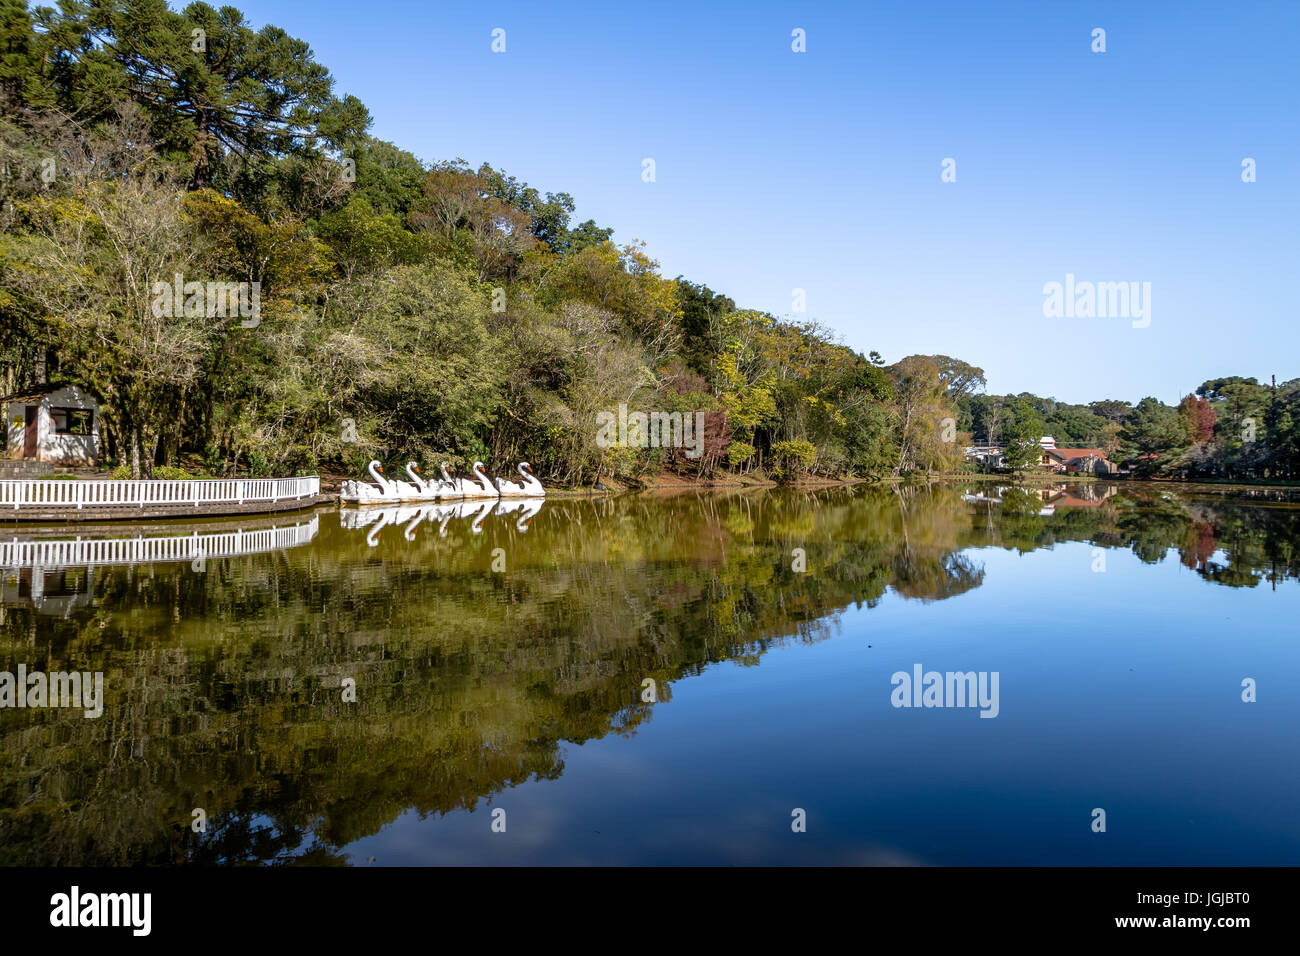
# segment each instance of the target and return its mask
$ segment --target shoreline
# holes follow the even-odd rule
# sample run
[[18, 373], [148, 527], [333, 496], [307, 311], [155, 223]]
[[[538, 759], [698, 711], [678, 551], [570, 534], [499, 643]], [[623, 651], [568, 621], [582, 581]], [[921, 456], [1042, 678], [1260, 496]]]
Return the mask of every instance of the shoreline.
[[[1026, 474], [1016, 477], [1006, 474], [933, 473], [926, 475], [837, 478], [805, 478], [788, 484], [768, 479], [756, 479], [724, 472], [711, 479], [694, 479], [662, 474], [641, 482], [626, 482], [612, 479], [606, 488], [547, 486], [546, 497], [570, 499], [611, 497], [626, 494], [673, 491], [771, 489], [786, 488], [804, 490], [871, 485], [916, 485], [940, 483], [996, 483], [1018, 485], [1070, 484], [1108, 484], [1139, 487], [1169, 487], [1196, 493], [1223, 494], [1263, 491], [1295, 491], [1300, 501], [1300, 482], [1267, 482], [1189, 481], [1160, 478], [1141, 478], [1067, 474]], [[347, 477], [339, 475], [321, 475], [322, 496], [337, 498], [337, 488]]]
[[[664, 474], [642, 483], [613, 482], [606, 488], [547, 488], [547, 500], [605, 499], [626, 496], [667, 496], [690, 493], [789, 490], [806, 492], [868, 485], [897, 487], [942, 484], [1001, 484], [1031, 487], [1066, 484], [1106, 484], [1153, 489], [1164, 488], [1184, 494], [1230, 498], [1264, 499], [1268, 504], [1300, 504], [1300, 483], [1189, 482], [1166, 479], [1111, 478], [1089, 475], [1029, 474], [1016, 478], [1011, 475], [958, 473], [842, 479], [813, 478], [785, 483], [724, 473], [705, 481]], [[23, 525], [137, 524], [155, 520], [168, 524], [176, 521], [264, 516], [270, 518], [317, 510], [330, 505], [342, 507], [337, 490], [346, 477], [339, 475], [321, 475], [321, 492], [309, 499], [227, 506], [195, 512], [192, 505], [137, 508], [62, 509], [56, 508], [14, 512], [0, 511], [0, 521], [14, 528]]]

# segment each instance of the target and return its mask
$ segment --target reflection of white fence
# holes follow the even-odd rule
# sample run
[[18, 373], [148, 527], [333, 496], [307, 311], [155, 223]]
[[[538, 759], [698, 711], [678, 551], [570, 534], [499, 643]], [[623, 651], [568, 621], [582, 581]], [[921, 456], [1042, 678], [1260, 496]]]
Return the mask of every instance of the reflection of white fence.
[[229, 557], [287, 549], [312, 542], [318, 532], [318, 518], [314, 516], [307, 523], [283, 527], [179, 536], [61, 540], [36, 540], [0, 542], [0, 568], [13, 569], [28, 567], [52, 568], [72, 566], [117, 565], [188, 561]]
[[0, 507], [44, 507], [141, 508], [154, 505], [190, 505], [199, 508], [206, 504], [241, 504], [255, 502], [276, 502], [313, 496], [319, 494], [320, 480], [318, 476], [293, 478], [255, 479], [125, 480], [0, 480]]

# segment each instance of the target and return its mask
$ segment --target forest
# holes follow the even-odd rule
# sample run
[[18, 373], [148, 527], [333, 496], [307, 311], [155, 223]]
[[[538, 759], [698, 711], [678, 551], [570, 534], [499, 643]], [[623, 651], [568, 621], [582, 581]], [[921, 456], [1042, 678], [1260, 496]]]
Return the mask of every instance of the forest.
[[[579, 487], [610, 478], [634, 484], [666, 471], [694, 480], [726, 473], [778, 480], [956, 473], [971, 440], [1004, 443], [1011, 459], [1028, 457], [1043, 434], [1069, 446], [1100, 448], [1145, 476], [1292, 479], [1300, 462], [1300, 378], [1266, 384], [1237, 376], [1209, 380], [1175, 407], [1150, 398], [1071, 405], [1028, 394], [988, 396], [983, 369], [944, 354], [886, 358], [846, 347], [825, 324], [747, 309], [702, 282], [665, 276], [646, 245], [576, 215], [574, 195], [540, 190], [491, 165], [420, 157], [369, 135], [371, 115], [357, 98], [342, 94], [307, 42], [271, 25], [254, 28], [236, 8], [193, 3], [178, 12], [161, 0], [65, 0], [56, 8], [0, 0], [0, 394], [13, 395], [49, 383], [79, 384], [99, 400], [103, 458], [134, 478], [177, 467], [192, 475], [359, 473], [367, 460], [508, 464], [524, 459], [553, 483]], [[597, 416], [622, 405], [646, 411], [703, 413], [703, 453], [598, 442]], [[188, 290], [233, 282], [257, 294], [255, 320]], [[158, 292], [177, 283], [186, 301], [160, 309]]]

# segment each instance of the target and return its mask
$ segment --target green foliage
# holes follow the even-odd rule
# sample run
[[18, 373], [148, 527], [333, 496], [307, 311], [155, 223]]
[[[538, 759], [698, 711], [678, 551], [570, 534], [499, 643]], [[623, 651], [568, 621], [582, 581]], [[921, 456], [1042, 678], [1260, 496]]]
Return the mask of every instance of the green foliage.
[[1150, 476], [1168, 465], [1188, 444], [1187, 434], [1176, 411], [1152, 397], [1146, 397], [1131, 410], [1125, 419], [1120, 435], [1125, 455], [1134, 460], [1137, 473]]
[[343, 158], [352, 160], [355, 166], [351, 195], [367, 202], [377, 215], [393, 215], [402, 220], [414, 209], [422, 194], [425, 171], [423, 164], [412, 154], [390, 143], [366, 137], [359, 137], [343, 150]]
[[783, 479], [792, 480], [797, 477], [800, 471], [806, 471], [812, 467], [817, 457], [817, 448], [811, 442], [800, 440], [796, 441], [782, 441], [773, 445], [772, 452], [774, 463], [772, 472]]
[[[155, 465], [152, 470], [151, 478], [155, 480], [189, 480], [193, 478], [192, 474], [179, 467], [167, 465]], [[116, 467], [109, 474], [109, 478], [113, 480], [129, 480], [132, 476], [130, 465], [123, 464]]]
[[736, 310], [734, 301], [723, 295], [714, 292], [706, 286], [693, 284], [678, 277], [677, 281], [681, 313], [681, 325], [683, 334], [682, 355], [691, 370], [702, 375], [708, 374], [714, 353], [712, 335], [723, 316]]
[[729, 446], [727, 454], [728, 463], [734, 468], [738, 467], [748, 460], [754, 455], [756, 450], [755, 446], [739, 441], [732, 441]]
[[1011, 408], [1010, 423], [1005, 427], [1003, 441], [1005, 446], [1003, 454], [1005, 466], [1014, 472], [1019, 472], [1037, 463], [1042, 455], [1040, 439], [1043, 435], [1044, 423], [1032, 406], [1025, 399], [1018, 399]]
[[[367, 111], [354, 97], [335, 98], [332, 79], [325, 67], [314, 61], [309, 45], [270, 25], [254, 32], [237, 9], [193, 2], [180, 13], [170, 10], [164, 0], [94, 0], [68, 3], [42, 16], [48, 30], [47, 51], [61, 66], [54, 74], [58, 99], [86, 116], [105, 115], [115, 99], [129, 99], [143, 106], [162, 153], [186, 158], [193, 168], [193, 186], [209, 185], [229, 177], [227, 159], [233, 154], [249, 158], [318, 154], [322, 146], [338, 146], [362, 133], [371, 124]], [[195, 30], [203, 31], [202, 47], [196, 50]]]
[[[749, 474], [857, 476], [958, 471], [966, 440], [1014, 441], [1023, 468], [1044, 433], [1067, 445], [1115, 449], [1123, 423], [1128, 444], [1152, 473], [1179, 469], [1212, 476], [1294, 475], [1300, 460], [1300, 385], [1266, 388], [1250, 378], [1213, 379], [1198, 390], [1217, 417], [1213, 437], [1184, 454], [1163, 430], [1164, 416], [1109, 400], [1078, 407], [1031, 395], [985, 396], [983, 369], [950, 355], [908, 356], [893, 364], [840, 345], [827, 328], [746, 309], [704, 284], [665, 278], [642, 242], [615, 243], [609, 227], [573, 221], [577, 203], [568, 192], [544, 192], [499, 169], [455, 159], [427, 164], [400, 147], [368, 136], [369, 114], [357, 99], [340, 95], [306, 43], [271, 25], [253, 30], [236, 8], [193, 3], [177, 13], [162, 0], [72, 0], [54, 9], [4, 0], [0, 10], [0, 299], [0, 375], [12, 390], [42, 383], [50, 367], [99, 398], [102, 439], [134, 477], [149, 473], [151, 463], [202, 462], [208, 474], [277, 474], [336, 469], [357, 475], [371, 458], [505, 466], [526, 459], [549, 480], [583, 485], [611, 474], [635, 480], [666, 468], [697, 477], [725, 466]], [[633, 411], [705, 415], [704, 454], [688, 460], [679, 448], [607, 448], [597, 441], [597, 418], [626, 404]], [[261, 317], [157, 313], [152, 289], [178, 275], [187, 281], [259, 283]], [[50, 184], [38, 174], [46, 157], [59, 173]]]
[[387, 268], [419, 261], [425, 245], [420, 239], [404, 228], [400, 219], [392, 213], [378, 215], [366, 198], [354, 196], [343, 205], [325, 214], [316, 225], [315, 233], [331, 250], [341, 277], [347, 282], [362, 275], [378, 274]]

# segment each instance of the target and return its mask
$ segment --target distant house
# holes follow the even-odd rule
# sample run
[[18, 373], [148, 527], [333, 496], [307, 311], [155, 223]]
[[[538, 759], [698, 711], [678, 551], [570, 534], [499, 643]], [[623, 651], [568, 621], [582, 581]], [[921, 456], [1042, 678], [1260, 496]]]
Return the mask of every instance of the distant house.
[[32, 459], [64, 466], [94, 464], [98, 451], [98, 403], [78, 386], [46, 386], [27, 393], [0, 399], [6, 418], [6, 457], [10, 459]]
[[985, 468], [1000, 467], [1004, 466], [1004, 449], [1001, 445], [987, 444], [977, 444], [966, 447], [964, 454], [964, 460], [975, 463]]
[[1042, 465], [1052, 471], [1073, 474], [1083, 474], [1106, 475], [1118, 472], [1118, 466], [1107, 459], [1103, 450], [1084, 448], [1053, 448], [1045, 450], [1041, 461]]
[[[1108, 460], [1103, 450], [1094, 448], [1059, 448], [1053, 436], [1043, 436], [1039, 441], [1041, 452], [1038, 465], [1044, 469], [1056, 473], [1106, 475], [1118, 474], [1120, 470], [1118, 465]], [[1005, 463], [1004, 455], [1005, 449], [1003, 445], [975, 443], [965, 449], [965, 460], [986, 467], [1003, 467]]]

